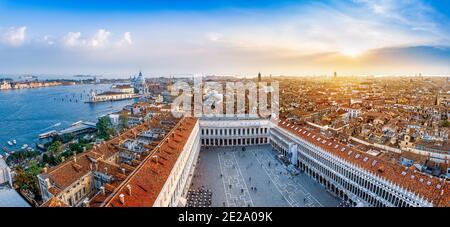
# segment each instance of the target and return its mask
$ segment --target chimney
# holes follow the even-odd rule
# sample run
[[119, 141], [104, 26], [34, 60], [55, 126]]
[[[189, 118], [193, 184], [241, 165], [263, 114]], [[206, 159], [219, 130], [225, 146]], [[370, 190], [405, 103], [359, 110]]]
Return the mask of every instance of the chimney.
[[106, 187], [102, 186], [100, 188], [102, 195], [105, 195], [106, 193], [105, 188]]
[[74, 155], [74, 159], [73, 157], [75, 164], [77, 161], [76, 152]]
[[43, 168], [44, 173], [47, 173], [48, 172], [48, 168], [46, 167]]
[[108, 169], [109, 168], [105, 167], [104, 166], [105, 174], [108, 174]]
[[89, 207], [89, 201], [86, 197], [83, 201], [84, 208], [85, 207]]
[[123, 174], [125, 175], [126, 174], [125, 169], [126, 168], [121, 168]]
[[47, 187], [47, 189], [51, 187], [52, 186], [50, 182], [50, 180], [51, 179], [47, 178], [45, 180]]
[[119, 197], [120, 201], [122, 204], [123, 206], [125, 203], [124, 196], [125, 198], [124, 194], [120, 194]]
[[128, 193], [131, 197], [131, 185], [129, 184], [127, 185]]
[[63, 163], [65, 161], [65, 157], [63, 156], [61, 158]]

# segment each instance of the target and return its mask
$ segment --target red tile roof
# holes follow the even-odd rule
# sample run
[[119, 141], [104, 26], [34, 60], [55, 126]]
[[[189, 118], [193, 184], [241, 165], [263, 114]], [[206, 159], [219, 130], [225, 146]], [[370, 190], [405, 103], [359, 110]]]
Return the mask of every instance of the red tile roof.
[[[53, 188], [50, 192], [55, 196], [85, 175], [91, 172], [91, 168], [94, 168], [93, 160], [107, 160], [119, 151], [118, 146], [121, 142], [127, 139], [134, 139], [136, 136], [152, 127], [160, 127], [159, 118], [153, 118], [153, 119], [142, 124], [134, 127], [126, 131], [113, 139], [94, 146], [91, 150], [76, 155], [76, 160], [73, 158], [68, 159], [64, 162], [48, 170], [47, 173], [42, 173], [41, 176], [49, 178]], [[97, 162], [100, 166], [102, 163]]]
[[52, 198], [48, 200], [48, 201], [41, 205], [41, 207], [67, 207], [69, 206], [62, 201], [55, 197], [52, 197]]
[[[115, 192], [105, 201], [104, 206], [115, 207], [149, 207], [153, 206], [155, 201], [160, 193], [188, 139], [197, 121], [195, 118], [183, 118], [178, 124], [159, 145], [159, 148], [156, 148], [153, 153], [146, 157], [146, 158], [128, 178], [127, 180], [123, 182]], [[122, 193], [124, 196], [124, 204], [121, 203], [119, 198]], [[129, 187], [131, 187], [131, 195], [129, 192]]]
[[277, 125], [286, 130], [287, 130], [298, 137], [311, 143], [318, 147], [322, 148], [323, 150], [354, 164], [376, 175], [403, 187], [425, 198], [436, 206], [449, 207], [450, 205], [450, 185], [446, 180], [424, 174], [419, 172], [382, 159], [357, 150], [330, 138], [326, 137], [316, 130], [306, 128], [306, 127], [297, 125], [285, 120], [281, 120]]

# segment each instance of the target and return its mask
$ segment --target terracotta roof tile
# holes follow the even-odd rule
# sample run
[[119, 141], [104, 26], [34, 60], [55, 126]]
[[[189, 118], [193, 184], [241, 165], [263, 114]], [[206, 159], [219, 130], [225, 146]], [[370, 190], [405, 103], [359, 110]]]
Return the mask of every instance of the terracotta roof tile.
[[[417, 171], [413, 171], [401, 166], [370, 155], [350, 147], [335, 140], [326, 137], [316, 130], [305, 128], [307, 127], [301, 126], [297, 131], [288, 126], [293, 123], [282, 120], [277, 125], [290, 132], [298, 137], [311, 143], [318, 147], [322, 148], [323, 150], [352, 163], [376, 175], [403, 187], [413, 192], [422, 196], [433, 203], [436, 206], [450, 206], [450, 188], [449, 184], [446, 180], [424, 174]], [[318, 137], [331, 142], [327, 144], [321, 143], [312, 137]], [[425, 179], [423, 182], [419, 181], [420, 178]], [[356, 153], [360, 154], [357, 159]], [[405, 175], [401, 173], [405, 171]]]
[[[193, 118], [183, 118], [179, 123], [160, 144], [158, 149], [157, 147], [152, 154], [148, 156], [136, 170], [130, 175], [128, 179], [121, 184], [119, 189], [106, 201], [105, 206], [118, 207], [149, 207], [153, 206], [155, 201], [163, 187], [170, 173], [194, 127], [197, 119]], [[119, 197], [123, 193], [125, 203], [121, 204]], [[129, 192], [128, 187], [131, 187], [131, 196]]]

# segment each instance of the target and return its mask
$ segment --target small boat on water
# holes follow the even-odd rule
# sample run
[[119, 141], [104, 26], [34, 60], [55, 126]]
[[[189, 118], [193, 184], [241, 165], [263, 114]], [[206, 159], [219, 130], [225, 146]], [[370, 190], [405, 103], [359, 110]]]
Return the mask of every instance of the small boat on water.
[[45, 151], [46, 149], [44, 145], [44, 144], [39, 143], [35, 146], [37, 146], [37, 148]]
[[11, 141], [7, 141], [8, 145], [13, 146], [14, 145]]
[[14, 138], [14, 140], [12, 140], [12, 142], [15, 146], [17, 143], [17, 142]]
[[27, 146], [29, 145], [25, 144], [20, 148], [23, 149], [27, 149], [29, 147]]

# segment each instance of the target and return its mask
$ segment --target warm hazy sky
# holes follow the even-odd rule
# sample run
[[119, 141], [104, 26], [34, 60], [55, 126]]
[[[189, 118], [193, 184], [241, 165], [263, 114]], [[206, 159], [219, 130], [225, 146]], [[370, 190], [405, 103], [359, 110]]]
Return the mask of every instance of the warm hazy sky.
[[40, 1], [18, 0], [11, 1], [0, 0], [0, 76], [6, 74], [97, 74], [127, 76], [141, 69], [146, 76], [191, 73], [253, 75], [260, 71], [264, 74], [304, 75], [329, 74], [336, 70], [340, 74], [441, 74], [450, 75], [450, 0], [388, 0], [318, 1], [248, 0], [244, 1], [228, 0], [127, 1], [44, 0]]

